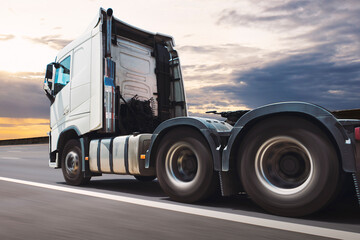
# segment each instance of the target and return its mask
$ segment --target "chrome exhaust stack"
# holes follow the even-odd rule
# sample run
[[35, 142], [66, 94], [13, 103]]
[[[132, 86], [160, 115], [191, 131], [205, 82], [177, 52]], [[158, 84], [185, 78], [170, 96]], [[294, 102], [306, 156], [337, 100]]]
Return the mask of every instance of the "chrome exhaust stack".
[[104, 131], [107, 133], [113, 133], [115, 130], [115, 62], [111, 60], [111, 48], [112, 26], [112, 17], [113, 11], [110, 7], [106, 13], [106, 41], [104, 65]]
[[106, 12], [106, 46], [105, 58], [111, 58], [111, 46], [112, 28], [112, 19], [113, 11], [110, 7]]

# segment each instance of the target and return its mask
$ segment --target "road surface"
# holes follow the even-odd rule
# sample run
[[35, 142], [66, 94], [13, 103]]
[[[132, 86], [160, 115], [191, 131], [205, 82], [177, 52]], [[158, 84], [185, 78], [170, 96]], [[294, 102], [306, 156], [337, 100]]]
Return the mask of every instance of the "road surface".
[[296, 219], [275, 216], [268, 214], [254, 204], [245, 196], [213, 199], [207, 202], [199, 204], [183, 204], [171, 201], [161, 190], [156, 180], [149, 183], [142, 183], [130, 176], [107, 175], [100, 177], [94, 177], [87, 187], [73, 187], [65, 184], [60, 169], [52, 169], [48, 167], [48, 144], [43, 144], [34, 145], [0, 146], [0, 239], [161, 239], [298, 239], [326, 239], [331, 238], [360, 239], [360, 211], [354, 199], [348, 198], [326, 210], [305, 218]]

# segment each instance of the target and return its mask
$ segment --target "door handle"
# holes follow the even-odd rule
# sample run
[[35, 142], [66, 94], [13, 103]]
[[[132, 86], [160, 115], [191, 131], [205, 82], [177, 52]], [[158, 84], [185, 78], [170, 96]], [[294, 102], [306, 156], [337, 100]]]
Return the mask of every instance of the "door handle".
[[69, 108], [65, 108], [64, 111], [63, 115], [67, 115], [69, 112]]

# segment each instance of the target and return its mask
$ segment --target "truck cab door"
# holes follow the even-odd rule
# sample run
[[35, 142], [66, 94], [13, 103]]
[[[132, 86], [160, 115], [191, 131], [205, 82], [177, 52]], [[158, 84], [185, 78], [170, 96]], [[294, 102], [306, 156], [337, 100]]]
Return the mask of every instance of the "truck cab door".
[[56, 67], [55, 76], [53, 87], [55, 98], [54, 102], [51, 106], [50, 111], [50, 122], [51, 128], [55, 128], [61, 125], [65, 122], [65, 119], [68, 114], [70, 110], [69, 108], [70, 96], [70, 84], [68, 84], [70, 81], [71, 57], [71, 55], [68, 55]]

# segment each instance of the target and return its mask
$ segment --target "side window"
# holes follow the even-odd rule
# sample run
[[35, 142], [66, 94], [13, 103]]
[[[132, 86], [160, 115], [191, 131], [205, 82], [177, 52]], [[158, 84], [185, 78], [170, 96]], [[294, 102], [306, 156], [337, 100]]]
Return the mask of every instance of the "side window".
[[55, 95], [59, 92], [60, 92], [63, 87], [70, 81], [70, 61], [71, 59], [69, 55], [67, 58], [60, 62], [60, 65], [58, 69], [57, 67], [55, 74], [54, 87], [54, 91]]

